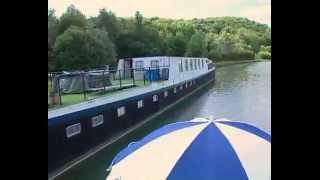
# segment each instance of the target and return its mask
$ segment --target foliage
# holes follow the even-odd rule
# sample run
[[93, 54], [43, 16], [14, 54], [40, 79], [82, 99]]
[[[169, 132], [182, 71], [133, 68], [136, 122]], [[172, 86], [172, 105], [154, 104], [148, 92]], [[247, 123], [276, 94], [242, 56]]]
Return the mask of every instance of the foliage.
[[57, 62], [56, 67], [58, 70], [67, 69], [67, 70], [74, 69], [86, 69], [104, 65], [107, 64], [114, 64], [116, 55], [114, 51], [113, 44], [109, 39], [107, 33], [100, 30], [96, 29], [83, 30], [76, 26], [72, 26], [65, 31], [62, 35], [58, 36], [54, 47], [54, 52], [56, 55]]
[[131, 18], [125, 18], [117, 17], [111, 10], [101, 9], [98, 16], [87, 18], [77, 9], [72, 4], [60, 18], [55, 17], [54, 10], [48, 10], [48, 70], [77, 69], [88, 68], [107, 64], [113, 66], [116, 62], [116, 58], [120, 58], [146, 56], [187, 56], [206, 57], [216, 60], [248, 60], [258, 58], [271, 58], [271, 32], [270, 27], [244, 18], [232, 17], [220, 17], [201, 19], [196, 19], [187, 20], [179, 19], [175, 20], [156, 17], [146, 18], [138, 11]]
[[67, 10], [60, 18], [60, 20], [58, 30], [58, 34], [61, 34], [71, 26], [76, 26], [80, 28], [81, 28], [85, 29], [83, 28], [87, 27], [87, 20], [85, 16], [77, 9], [76, 9], [74, 5], [70, 5], [67, 9]]

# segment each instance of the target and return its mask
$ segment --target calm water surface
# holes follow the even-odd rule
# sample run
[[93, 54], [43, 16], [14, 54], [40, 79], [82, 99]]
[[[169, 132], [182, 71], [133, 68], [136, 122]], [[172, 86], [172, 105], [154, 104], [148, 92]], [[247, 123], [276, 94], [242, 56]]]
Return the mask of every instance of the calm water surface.
[[216, 73], [216, 81], [214, 85], [211, 85], [198, 92], [191, 97], [183, 101], [173, 108], [146, 124], [141, 128], [130, 134], [124, 138], [101, 151], [94, 156], [84, 161], [77, 166], [57, 178], [59, 180], [101, 180], [106, 178], [105, 170], [117, 152], [126, 147], [130, 142], [139, 140], [152, 131], [166, 124], [179, 121], [189, 120], [195, 117], [212, 115], [216, 118], [227, 118], [231, 120], [242, 121], [248, 122], [255, 125], [271, 134], [271, 62], [255, 62], [248, 63], [229, 65], [218, 67]]

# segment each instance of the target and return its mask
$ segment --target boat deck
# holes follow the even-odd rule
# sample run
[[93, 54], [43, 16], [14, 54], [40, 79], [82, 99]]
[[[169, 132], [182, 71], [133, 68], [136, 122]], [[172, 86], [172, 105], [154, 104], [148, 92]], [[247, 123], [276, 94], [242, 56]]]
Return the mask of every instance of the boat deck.
[[[149, 85], [147, 86], [137, 87], [125, 90], [119, 91], [119, 93], [117, 93], [107, 96], [100, 97], [95, 99], [64, 107], [61, 108], [48, 111], [48, 120], [49, 120], [56, 117], [63, 116], [63, 115], [76, 112], [95, 107], [115, 102], [132, 97], [133, 97], [151, 92], [157, 90], [179, 84], [186, 81], [187, 80], [182, 80], [178, 82], [171, 81], [153, 82]], [[215, 70], [215, 68], [213, 68], [209, 70], [211, 71], [205, 72], [208, 73]], [[204, 74], [196, 76], [193, 79], [195, 79], [198, 77], [203, 75]], [[187, 81], [192, 80], [192, 79], [187, 79], [189, 80]]]

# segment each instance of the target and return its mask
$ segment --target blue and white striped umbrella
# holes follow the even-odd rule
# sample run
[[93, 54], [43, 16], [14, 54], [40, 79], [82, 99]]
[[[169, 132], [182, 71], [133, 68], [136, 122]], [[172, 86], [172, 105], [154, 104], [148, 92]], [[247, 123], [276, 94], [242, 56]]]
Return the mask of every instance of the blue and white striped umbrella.
[[138, 142], [132, 143], [126, 148], [116, 155], [111, 165], [111, 171], [107, 179], [110, 180], [212, 180], [267, 180], [271, 179], [271, 136], [265, 132], [251, 125], [241, 122], [230, 121], [225, 119], [221, 119], [213, 121], [202, 118], [197, 118], [190, 121], [176, 123], [167, 125], [153, 132]]

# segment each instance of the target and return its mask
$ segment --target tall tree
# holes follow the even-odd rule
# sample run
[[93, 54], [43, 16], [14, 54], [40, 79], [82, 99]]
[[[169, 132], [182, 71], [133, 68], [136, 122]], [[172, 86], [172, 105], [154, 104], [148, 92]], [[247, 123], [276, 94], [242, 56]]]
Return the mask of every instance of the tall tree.
[[103, 29], [105, 29], [108, 33], [109, 37], [113, 42], [119, 36], [120, 30], [119, 24], [117, 19], [115, 15], [112, 11], [108, 11], [105, 9], [101, 9], [98, 16], [96, 20], [96, 27]]
[[197, 57], [206, 56], [207, 54], [207, 50], [205, 46], [205, 42], [204, 40], [205, 36], [204, 33], [200, 32], [198, 32], [193, 35], [188, 43], [187, 48], [185, 55], [186, 56], [190, 56]]
[[55, 67], [55, 59], [53, 51], [53, 46], [55, 42], [56, 36], [57, 36], [58, 20], [55, 15], [55, 10], [53, 9], [49, 9], [48, 12], [48, 71], [52, 71]]
[[67, 9], [67, 11], [60, 17], [60, 21], [58, 29], [58, 34], [61, 34], [71, 26], [75, 26], [80, 28], [85, 29], [86, 26], [87, 28], [87, 22], [86, 18], [74, 5], [70, 5]]
[[99, 30], [90, 29], [88, 30], [83, 30], [75, 26], [71, 26], [61, 35], [57, 39], [54, 48], [56, 54], [57, 62], [57, 69], [61, 70], [82, 69], [95, 68], [93, 67], [102, 66], [108, 64], [114, 64], [115, 58], [115, 53], [113, 47], [112, 42], [110, 42], [106, 32]]

